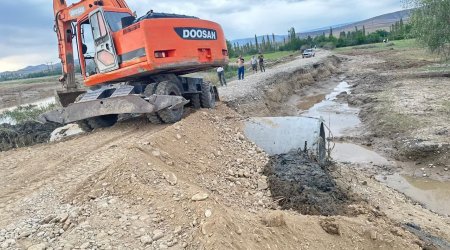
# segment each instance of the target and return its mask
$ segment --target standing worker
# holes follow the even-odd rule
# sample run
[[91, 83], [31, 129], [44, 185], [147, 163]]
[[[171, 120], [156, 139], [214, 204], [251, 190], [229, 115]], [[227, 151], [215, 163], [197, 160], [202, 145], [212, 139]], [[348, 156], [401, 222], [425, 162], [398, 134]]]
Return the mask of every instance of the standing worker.
[[240, 56], [237, 61], [238, 65], [238, 79], [240, 80], [244, 80], [245, 69], [244, 64], [244, 58], [241, 56]]
[[253, 72], [257, 72], [256, 73], [258, 72], [258, 67], [257, 63], [258, 63], [256, 58], [254, 55], [251, 60], [251, 64]]
[[264, 59], [264, 55], [263, 57], [262, 53], [258, 56], [259, 62], [259, 64], [261, 72], [265, 72]]
[[218, 67], [217, 70], [218, 77], [220, 82], [221, 86], [227, 86], [226, 80], [224, 75], [224, 71], [223, 67]]

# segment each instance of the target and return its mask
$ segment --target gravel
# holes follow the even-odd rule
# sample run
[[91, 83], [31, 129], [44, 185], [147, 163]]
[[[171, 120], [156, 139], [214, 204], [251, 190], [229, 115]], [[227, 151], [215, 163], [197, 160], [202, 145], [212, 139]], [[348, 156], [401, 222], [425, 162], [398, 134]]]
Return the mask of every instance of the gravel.
[[277, 74], [290, 73], [300, 68], [307, 67], [312, 65], [322, 60], [331, 54], [330, 52], [322, 50], [318, 50], [315, 57], [304, 59], [300, 56], [296, 57], [293, 61], [286, 63], [277, 65], [271, 68], [266, 69], [266, 72], [260, 72], [246, 76], [244, 80], [235, 80], [228, 83], [228, 86], [220, 87], [219, 90], [221, 100], [227, 102], [235, 100], [241, 98], [250, 98], [257, 99], [261, 97], [265, 85], [270, 84], [270, 79], [271, 79], [277, 76]]

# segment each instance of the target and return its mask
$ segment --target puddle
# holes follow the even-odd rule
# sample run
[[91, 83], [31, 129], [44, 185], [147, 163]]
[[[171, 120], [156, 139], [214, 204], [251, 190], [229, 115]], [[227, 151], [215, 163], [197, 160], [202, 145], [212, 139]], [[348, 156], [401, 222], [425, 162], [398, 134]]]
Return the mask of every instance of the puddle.
[[307, 117], [254, 117], [256, 118], [251, 118], [246, 122], [244, 131], [247, 137], [271, 156], [276, 155], [289, 153], [290, 151], [299, 149], [310, 152], [312, 154], [322, 161], [325, 160], [326, 153], [325, 142], [325, 132], [322, 121], [319, 119]]
[[349, 143], [336, 143], [334, 149], [331, 154], [332, 158], [337, 161], [341, 162], [362, 163], [380, 165], [385, 165], [390, 164], [388, 160], [375, 152], [358, 145], [353, 144]]
[[[39, 107], [43, 107], [56, 103], [56, 98], [54, 97], [47, 97], [49, 98], [42, 99], [38, 101], [24, 104], [20, 105], [21, 106], [26, 106], [31, 105]], [[10, 117], [8, 116], [4, 116], [6, 117], [0, 117], [0, 124], [1, 124], [8, 123], [6, 124], [16, 125], [16, 121]], [[6, 111], [10, 111], [15, 109], [19, 107], [20, 106], [14, 106], [8, 108], [0, 109], [0, 114], [1, 114]]]
[[328, 94], [319, 94], [311, 96], [301, 97], [295, 97], [289, 101], [291, 103], [296, 101], [296, 106], [298, 107], [300, 115], [312, 117], [322, 118], [327, 126], [329, 126], [333, 136], [339, 136], [348, 135], [350, 130], [355, 130], [361, 122], [358, 116], [359, 109], [351, 107], [346, 103], [340, 103], [336, 101], [338, 95], [343, 92], [350, 94], [350, 86], [346, 81], [342, 81]]
[[407, 175], [393, 174], [395, 175], [381, 176], [377, 176], [377, 180], [378, 180], [386, 184], [390, 187], [395, 189], [401, 192], [415, 200], [425, 205], [429, 209], [441, 214], [450, 215], [450, 182], [442, 182], [426, 178], [406, 176]]

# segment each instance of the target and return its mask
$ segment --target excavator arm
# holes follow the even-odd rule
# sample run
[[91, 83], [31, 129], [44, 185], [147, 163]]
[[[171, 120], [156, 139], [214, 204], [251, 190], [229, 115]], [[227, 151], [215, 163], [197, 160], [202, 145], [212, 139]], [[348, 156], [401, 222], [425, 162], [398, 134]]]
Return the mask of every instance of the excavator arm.
[[53, 4], [55, 21], [55, 31], [57, 35], [59, 56], [62, 66], [62, 75], [59, 79], [63, 86], [63, 91], [58, 91], [59, 101], [64, 108], [69, 104], [74, 102], [79, 95], [86, 91], [79, 89], [75, 79], [75, 57], [73, 47], [73, 39], [75, 35], [74, 32], [73, 23], [77, 22], [79, 17], [83, 16], [98, 7], [105, 6], [110, 6], [112, 7], [130, 9], [124, 0], [81, 0], [80, 2], [67, 6], [66, 0], [53, 0]]

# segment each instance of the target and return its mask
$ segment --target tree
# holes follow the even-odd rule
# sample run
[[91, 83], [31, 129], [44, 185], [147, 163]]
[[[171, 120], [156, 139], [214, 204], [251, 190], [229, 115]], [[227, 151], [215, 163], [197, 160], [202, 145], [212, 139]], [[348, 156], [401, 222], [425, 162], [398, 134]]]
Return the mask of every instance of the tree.
[[255, 33], [255, 42], [256, 50], [259, 50], [259, 46], [257, 36]]
[[446, 0], [405, 0], [407, 3], [406, 7], [413, 8], [410, 22], [412, 25], [412, 30], [413, 34], [417, 39], [418, 41], [426, 46], [432, 51], [446, 58], [450, 58], [450, 1]]
[[330, 27], [329, 38], [332, 38], [333, 36], [333, 31], [332, 27]]

